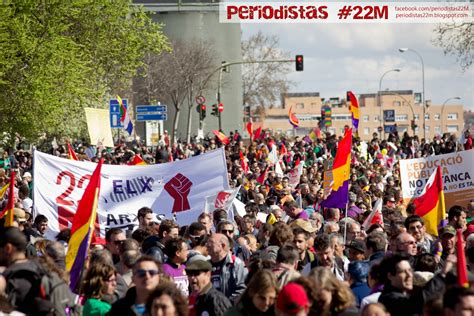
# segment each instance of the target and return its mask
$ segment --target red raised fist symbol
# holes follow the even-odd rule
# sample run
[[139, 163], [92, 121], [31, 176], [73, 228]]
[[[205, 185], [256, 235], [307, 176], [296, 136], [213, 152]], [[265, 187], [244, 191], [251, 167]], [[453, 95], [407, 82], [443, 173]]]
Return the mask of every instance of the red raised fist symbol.
[[188, 195], [192, 186], [192, 182], [185, 176], [180, 173], [178, 173], [170, 180], [165, 184], [164, 188], [170, 195], [174, 199], [174, 203], [172, 212], [176, 213], [190, 209], [190, 207], [188, 199]]

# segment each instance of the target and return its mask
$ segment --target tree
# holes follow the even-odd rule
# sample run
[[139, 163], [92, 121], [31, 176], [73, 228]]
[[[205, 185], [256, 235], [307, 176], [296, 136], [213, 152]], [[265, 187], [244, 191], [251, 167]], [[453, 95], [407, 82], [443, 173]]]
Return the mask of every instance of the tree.
[[107, 96], [127, 86], [139, 67], [143, 65], [143, 55], [150, 51], [158, 53], [167, 48], [167, 40], [161, 31], [161, 26], [155, 23], [137, 6], [132, 6], [131, 0], [73, 0], [67, 1], [55, 0], [49, 1], [21, 0], [8, 3], [0, 7], [0, 131], [13, 135], [17, 132], [33, 140], [41, 132], [57, 133], [72, 133], [74, 128], [80, 131], [85, 125], [84, 106], [106, 105]]
[[[275, 106], [282, 93], [287, 92], [292, 84], [286, 77], [294, 64], [288, 63], [258, 63], [254, 64], [244, 64], [242, 77], [243, 83], [243, 99], [244, 105], [256, 107], [257, 106], [271, 107]], [[279, 49], [279, 38], [276, 36], [267, 36], [259, 32], [241, 43], [243, 60], [247, 62], [270, 60], [277, 60], [290, 59], [290, 54]]]
[[212, 72], [212, 64], [214, 54], [212, 45], [206, 42], [198, 41], [185, 42], [177, 41], [172, 43], [172, 51], [147, 55], [146, 61], [148, 72], [144, 75], [142, 79], [138, 78], [135, 85], [135, 90], [139, 95], [139, 99], [144, 102], [150, 102], [158, 100], [169, 100], [172, 104], [175, 110], [173, 121], [173, 131], [171, 134], [171, 143], [175, 142], [181, 110], [184, 105], [188, 106], [187, 131], [187, 139], [189, 140], [191, 132], [191, 114], [195, 105], [195, 93], [201, 90], [200, 84]]
[[466, 22], [464, 23], [450, 23], [438, 25], [434, 30], [436, 37], [434, 40], [434, 44], [444, 49], [444, 54], [455, 55], [463, 71], [467, 70], [472, 65], [474, 48], [474, 36], [473, 23]]

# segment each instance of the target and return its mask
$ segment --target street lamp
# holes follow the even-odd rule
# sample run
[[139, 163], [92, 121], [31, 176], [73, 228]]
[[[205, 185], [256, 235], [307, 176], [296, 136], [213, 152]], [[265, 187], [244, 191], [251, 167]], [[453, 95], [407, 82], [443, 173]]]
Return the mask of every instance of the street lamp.
[[[380, 120], [382, 128], [381, 135], [384, 135], [384, 126], [383, 112], [382, 108], [380, 92], [381, 91], [382, 81], [385, 75], [391, 72], [400, 72], [400, 69], [397, 68], [386, 71], [383, 75], [382, 75], [379, 81], [379, 88], [377, 94], [377, 103], [380, 108]], [[384, 137], [385, 136], [380, 137], [383, 139]]]
[[446, 103], [450, 101], [451, 100], [459, 100], [462, 98], [458, 97], [451, 97], [447, 99], [443, 102], [441, 109], [441, 129], [443, 132], [444, 128], [443, 126], [445, 122], [444, 117], [444, 110]]
[[424, 66], [424, 62], [422, 57], [417, 51], [410, 48], [399, 48], [399, 52], [403, 53], [409, 51], [410, 51], [416, 54], [420, 59], [422, 67], [422, 97], [423, 117], [423, 137], [426, 143], [426, 115], [425, 92], [425, 83]]
[[[387, 90], [387, 92], [391, 92], [390, 93], [399, 97], [404, 101], [405, 101], [410, 108], [412, 113], [412, 118], [414, 122], [415, 119], [415, 115], [413, 107], [410, 101], [405, 98], [405, 97], [394, 91], [391, 91]], [[412, 128], [413, 129], [413, 133], [415, 136], [415, 130], [416, 129]]]

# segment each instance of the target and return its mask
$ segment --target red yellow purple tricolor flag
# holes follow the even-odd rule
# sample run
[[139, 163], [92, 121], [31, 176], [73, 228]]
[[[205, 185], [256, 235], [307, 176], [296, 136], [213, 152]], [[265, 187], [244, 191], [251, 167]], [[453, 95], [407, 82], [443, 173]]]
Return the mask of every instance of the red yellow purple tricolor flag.
[[435, 172], [429, 178], [421, 195], [413, 200], [413, 204], [415, 207], [415, 214], [423, 218], [425, 223], [426, 232], [434, 236], [438, 236], [438, 226], [441, 221], [445, 219], [446, 215], [443, 186], [442, 173], [439, 165]]
[[294, 128], [298, 128], [299, 126], [299, 120], [296, 116], [292, 111], [292, 106], [291, 106], [288, 113], [289, 118], [289, 122]]
[[5, 208], [0, 214], [0, 218], [6, 217], [5, 218], [5, 220], [4, 227], [8, 227], [13, 226], [14, 218], [14, 198], [15, 176], [15, 171], [12, 170], [11, 173], [10, 178], [9, 191], [7, 204]]
[[353, 126], [357, 131], [358, 127], [360, 114], [358, 101], [356, 97], [353, 93], [352, 91], [347, 91], [347, 100], [349, 103], [349, 110], [352, 114], [352, 124]]
[[68, 141], [67, 146], [67, 153], [68, 159], [78, 161], [78, 159], [75, 152], [74, 151], [72, 147]]
[[333, 181], [330, 187], [331, 191], [327, 198], [321, 203], [321, 206], [333, 208], [345, 208], [348, 201], [349, 182], [350, 174], [351, 151], [352, 141], [352, 129], [347, 129], [344, 136], [338, 145], [338, 147], [332, 168], [332, 175]]
[[71, 230], [71, 237], [68, 244], [68, 249], [66, 257], [66, 268], [70, 275], [70, 288], [75, 291], [80, 280], [81, 273], [87, 257], [88, 251], [94, 231], [97, 207], [100, 190], [100, 186], [101, 168], [103, 163], [103, 159], [101, 159], [91, 177], [77, 208], [76, 213], [73, 218]]

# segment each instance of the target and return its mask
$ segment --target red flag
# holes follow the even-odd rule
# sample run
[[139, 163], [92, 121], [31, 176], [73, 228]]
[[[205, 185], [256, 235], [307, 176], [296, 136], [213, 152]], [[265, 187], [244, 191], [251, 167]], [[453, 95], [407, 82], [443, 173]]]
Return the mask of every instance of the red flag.
[[267, 174], [268, 168], [268, 166], [259, 176], [256, 180], [259, 184], [263, 185]]
[[15, 171], [11, 170], [10, 182], [8, 200], [7, 204], [5, 208], [0, 214], [0, 218], [2, 218], [6, 215], [5, 220], [4, 227], [9, 227], [13, 225], [14, 217], [14, 198], [15, 176]]
[[69, 142], [67, 142], [67, 146], [68, 154], [67, 152], [68, 159], [77, 161], [79, 160], [76, 155], [76, 154], [73, 149]]
[[457, 229], [457, 267], [458, 285], [466, 288], [469, 287], [469, 283], [467, 275], [467, 269], [466, 258], [464, 249], [463, 244], [463, 237], [461, 229]]
[[258, 129], [254, 131], [253, 140], [259, 139], [261, 135], [262, 130], [262, 126], [258, 127], [260, 128], [256, 128]]
[[249, 171], [249, 166], [247, 160], [247, 159], [243, 154], [241, 150], [240, 152], [240, 156], [241, 166], [245, 174], [247, 174]]
[[223, 133], [217, 130], [214, 130], [212, 131], [216, 136], [223, 144], [228, 145], [230, 142], [229, 138]]
[[362, 226], [366, 232], [369, 229], [371, 225], [376, 224], [384, 225], [383, 221], [382, 208], [382, 199], [378, 199], [375, 203], [373, 209], [362, 225]]
[[286, 147], [285, 144], [282, 144], [280, 148], [280, 155], [282, 156], [287, 154], [288, 152]]
[[294, 167], [296, 167], [300, 164], [301, 160], [300, 162], [300, 157], [297, 157], [297, 160], [295, 162]]
[[253, 140], [253, 125], [252, 121], [249, 121], [246, 126], [246, 129], [249, 135], [251, 140]]

